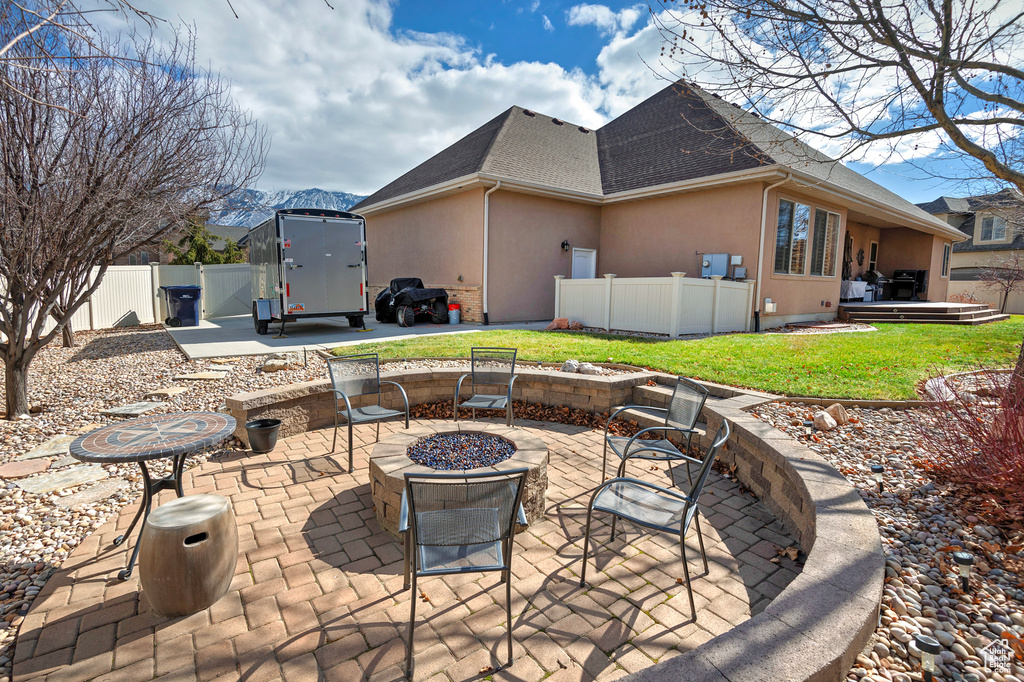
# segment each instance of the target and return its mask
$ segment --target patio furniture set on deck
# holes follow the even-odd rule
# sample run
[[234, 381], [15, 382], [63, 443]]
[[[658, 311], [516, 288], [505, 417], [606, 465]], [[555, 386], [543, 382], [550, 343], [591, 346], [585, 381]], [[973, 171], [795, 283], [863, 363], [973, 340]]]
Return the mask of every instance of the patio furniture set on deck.
[[[729, 437], [729, 425], [724, 422], [703, 458], [690, 455], [691, 440], [708, 393], [703, 387], [680, 377], [676, 383], [667, 409], [629, 405], [613, 412], [605, 427], [601, 478], [589, 499], [579, 584], [585, 588], [594, 510], [611, 515], [611, 540], [619, 517], [651, 530], [678, 533], [692, 617], [696, 615], [684, 540], [691, 526], [696, 526], [705, 576], [709, 570], [699, 520], [698, 501], [718, 451]], [[399, 525], [404, 547], [404, 589], [412, 588], [405, 674], [412, 677], [417, 581], [422, 578], [472, 572], [498, 572], [505, 587], [508, 666], [512, 664], [511, 559], [515, 532], [528, 524], [523, 504], [530, 469], [517, 466], [513, 469], [440, 473], [405, 473]], [[127, 531], [114, 542], [120, 545], [140, 520], [145, 528], [154, 493], [170, 487], [182, 498], [181, 473], [186, 455], [223, 440], [234, 428], [234, 419], [211, 412], [182, 415], [162, 415], [109, 426], [80, 438], [71, 448], [72, 454], [87, 461], [139, 461], [145, 482], [143, 503]], [[337, 449], [337, 430], [343, 421], [348, 431], [348, 472], [353, 473], [353, 426], [376, 422], [379, 443], [380, 421], [404, 418], [409, 429], [409, 399], [400, 383], [381, 380], [378, 354], [357, 354], [327, 360], [335, 404], [335, 422], [331, 453]], [[470, 371], [458, 378], [453, 401], [454, 418], [457, 423], [460, 410], [505, 410], [505, 426], [513, 428], [512, 391], [515, 380], [516, 348], [472, 348]], [[690, 486], [686, 493], [625, 476], [627, 462], [632, 459], [661, 461], [684, 466]], [[613, 424], [630, 410], [664, 413], [664, 423], [627, 437], [614, 435]], [[153, 483], [144, 461], [161, 457], [174, 457], [171, 476]], [[405, 406], [400, 410], [382, 406], [381, 385], [395, 385]], [[127, 580], [146, 535], [144, 530], [125, 569], [118, 577]], [[620, 459], [615, 478], [605, 481], [609, 451]], [[353, 407], [356, 396], [370, 396], [370, 404]], [[469, 378], [470, 398], [463, 399], [463, 383]], [[691, 477], [690, 464], [698, 466], [696, 481]], [[669, 437], [673, 433], [682, 444], [679, 448]]]

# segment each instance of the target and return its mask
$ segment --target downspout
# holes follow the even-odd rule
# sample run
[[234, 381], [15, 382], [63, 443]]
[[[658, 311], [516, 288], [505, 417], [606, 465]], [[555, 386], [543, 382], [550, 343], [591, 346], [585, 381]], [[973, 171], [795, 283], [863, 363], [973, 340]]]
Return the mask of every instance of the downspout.
[[485, 192], [484, 197], [483, 238], [483, 264], [482, 287], [482, 300], [481, 302], [484, 326], [489, 324], [488, 313], [488, 272], [489, 250], [489, 195], [499, 189], [501, 185], [501, 181], [497, 180], [495, 186]]
[[755, 325], [754, 332], [760, 332], [760, 315], [762, 303], [761, 295], [762, 289], [762, 275], [767, 213], [767, 203], [769, 191], [778, 186], [792, 179], [792, 173], [788, 172], [786, 177], [766, 187], [763, 192], [762, 203], [762, 212], [760, 229], [755, 299]]

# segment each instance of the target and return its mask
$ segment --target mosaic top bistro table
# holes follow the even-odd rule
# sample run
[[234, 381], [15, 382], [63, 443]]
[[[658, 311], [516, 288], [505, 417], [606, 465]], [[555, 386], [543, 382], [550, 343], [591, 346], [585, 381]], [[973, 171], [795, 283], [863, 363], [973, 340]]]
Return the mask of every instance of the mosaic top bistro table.
[[[78, 437], [69, 447], [70, 454], [81, 461], [108, 464], [139, 463], [143, 478], [143, 502], [125, 533], [114, 540], [114, 545], [118, 546], [127, 539], [141, 518], [140, 533], [150, 513], [153, 495], [164, 489], [174, 489], [178, 497], [184, 496], [181, 479], [186, 457], [219, 443], [232, 435], [236, 425], [235, 418], [210, 411], [154, 415], [112, 424]], [[147, 461], [173, 457], [171, 473], [164, 478], [152, 480], [146, 465]], [[126, 568], [118, 573], [118, 578], [123, 581], [130, 577], [140, 549], [137, 542]]]

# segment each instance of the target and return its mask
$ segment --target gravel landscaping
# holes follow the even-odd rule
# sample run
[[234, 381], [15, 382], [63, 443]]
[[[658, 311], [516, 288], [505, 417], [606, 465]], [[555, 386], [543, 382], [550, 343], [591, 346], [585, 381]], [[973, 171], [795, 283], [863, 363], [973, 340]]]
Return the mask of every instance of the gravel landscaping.
[[[882, 617], [874, 642], [847, 677], [852, 680], [921, 680], [919, 654], [911, 644], [915, 633], [933, 634], [943, 645], [940, 679], [1024, 682], [1023, 658], [1009, 674], [986, 670], [979, 649], [1006, 633], [1024, 638], [1024, 529], [1008, 527], [997, 528], [960, 506], [952, 488], [933, 482], [918, 461], [917, 432], [911, 411], [852, 408], [850, 424], [806, 436], [803, 424], [813, 412], [804, 405], [774, 403], [755, 409], [756, 416], [795, 437], [829, 460], [856, 486], [878, 520], [887, 561]], [[0, 421], [0, 465], [46, 466], [47, 471], [16, 479], [0, 478], [0, 682], [9, 680], [14, 638], [21, 620], [45, 581], [84, 538], [127, 504], [136, 504], [141, 492], [141, 477], [137, 465], [85, 466], [61, 453], [27, 460], [23, 456], [58, 435], [72, 436], [118, 420], [99, 411], [141, 401], [153, 389], [186, 388], [147, 414], [218, 409], [227, 395], [327, 377], [324, 361], [312, 351], [293, 368], [274, 372], [261, 371], [266, 356], [235, 358], [224, 364], [208, 360], [186, 361], [162, 327], [150, 326], [78, 334], [79, 348], [64, 349], [55, 344], [40, 352], [30, 373], [30, 403], [43, 409], [28, 420]], [[37, 494], [21, 488], [50, 473], [77, 470], [92, 481]], [[968, 595], [960, 592], [950, 552], [964, 547], [978, 556]], [[397, 360], [385, 365], [403, 369], [427, 366], [469, 367], [464, 360]], [[230, 438], [218, 449], [189, 459], [189, 467], [242, 445]], [[228, 372], [220, 380], [174, 380], [179, 375], [217, 370]], [[885, 491], [879, 494], [869, 466], [880, 463], [886, 466]], [[626, 371], [603, 368], [601, 374]]]
[[[1024, 532], [1019, 528], [995, 528], [962, 508], [954, 490], [933, 481], [915, 458], [920, 452], [915, 419], [927, 419], [929, 414], [907, 410], [849, 408], [850, 424], [805, 436], [803, 423], [814, 412], [804, 404], [774, 403], [754, 409], [754, 415], [796, 438], [828, 460], [855, 485], [878, 521], [887, 562], [881, 621], [869, 652], [861, 655], [847, 679], [871, 682], [921, 680], [920, 654], [912, 644], [915, 633], [923, 633], [935, 637], [943, 647], [940, 666], [942, 680], [993, 680], [1011, 682], [1024, 681], [1024, 659], [1018, 657], [1011, 673], [1001, 674], [986, 668], [979, 650], [1009, 632], [1008, 639], [1024, 637]], [[965, 548], [977, 557], [968, 593], [961, 592], [951, 552]], [[870, 465], [884, 465], [884, 490], [880, 495]]]

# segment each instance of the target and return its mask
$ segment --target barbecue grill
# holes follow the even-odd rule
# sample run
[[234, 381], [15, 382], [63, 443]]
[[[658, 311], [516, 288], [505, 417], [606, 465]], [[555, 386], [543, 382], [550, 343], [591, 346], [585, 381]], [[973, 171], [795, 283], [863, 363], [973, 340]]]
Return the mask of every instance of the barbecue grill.
[[893, 300], [918, 300], [920, 296], [926, 293], [927, 289], [927, 270], [896, 270], [891, 281], [892, 297]]

